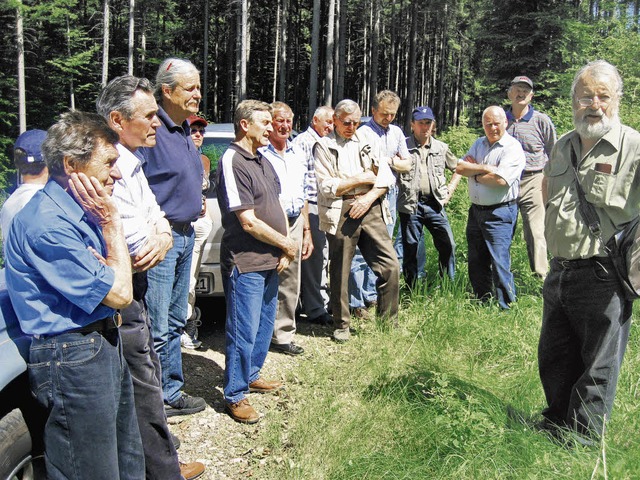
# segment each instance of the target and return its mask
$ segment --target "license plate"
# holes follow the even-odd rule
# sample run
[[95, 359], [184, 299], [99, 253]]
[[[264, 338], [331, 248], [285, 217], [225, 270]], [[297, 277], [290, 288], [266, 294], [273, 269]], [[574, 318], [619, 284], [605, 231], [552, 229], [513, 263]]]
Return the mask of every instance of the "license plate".
[[209, 273], [201, 273], [198, 278], [195, 288], [196, 293], [203, 294], [212, 294], [212, 275]]

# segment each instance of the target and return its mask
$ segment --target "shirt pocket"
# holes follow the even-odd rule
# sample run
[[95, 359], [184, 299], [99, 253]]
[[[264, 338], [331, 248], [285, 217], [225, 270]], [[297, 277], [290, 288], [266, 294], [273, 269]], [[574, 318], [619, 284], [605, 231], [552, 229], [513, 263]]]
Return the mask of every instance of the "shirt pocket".
[[547, 182], [548, 201], [550, 201], [557, 195], [567, 188], [571, 186], [574, 180], [574, 175], [572, 167], [568, 163], [562, 162], [549, 162], [545, 171]]
[[586, 174], [582, 181], [582, 187], [585, 193], [585, 196], [588, 201], [597, 207], [604, 207], [609, 205], [611, 194], [617, 181], [617, 176], [609, 173], [599, 172], [592, 168], [586, 172]]

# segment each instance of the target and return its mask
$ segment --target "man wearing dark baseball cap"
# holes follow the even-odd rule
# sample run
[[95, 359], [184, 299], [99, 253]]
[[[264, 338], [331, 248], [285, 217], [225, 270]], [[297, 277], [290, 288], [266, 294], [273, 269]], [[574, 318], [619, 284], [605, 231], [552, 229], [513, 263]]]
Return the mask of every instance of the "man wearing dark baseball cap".
[[408, 148], [412, 158], [412, 171], [399, 175], [400, 189], [398, 200], [398, 208], [402, 231], [403, 251], [403, 273], [407, 285], [413, 288], [422, 268], [418, 253], [420, 245], [423, 245], [423, 232], [425, 227], [430, 231], [439, 257], [439, 271], [441, 276], [446, 275], [452, 280], [455, 273], [455, 241], [444, 208], [450, 199], [461, 177], [455, 173], [449, 183], [445, 175], [445, 168], [454, 171], [457, 165], [457, 159], [449, 149], [448, 145], [432, 137], [435, 118], [432, 109], [425, 105], [413, 109], [411, 126], [412, 134], [406, 139]]
[[40, 147], [46, 136], [46, 131], [35, 129], [22, 133], [18, 138], [14, 146], [14, 164], [18, 172], [20, 185], [5, 202], [0, 212], [0, 225], [3, 241], [8, 233], [11, 222], [16, 213], [24, 207], [38, 190], [42, 189], [48, 180], [48, 170], [43, 159]]
[[549, 267], [546, 242], [544, 232], [544, 222], [545, 210], [542, 195], [542, 183], [543, 175], [542, 171], [548, 160], [556, 140], [556, 131], [551, 119], [546, 115], [534, 109], [531, 103], [534, 94], [533, 83], [529, 77], [521, 75], [513, 78], [508, 93], [508, 97], [511, 102], [511, 106], [506, 112], [508, 123], [507, 132], [520, 142], [525, 153], [526, 163], [520, 183], [520, 189], [517, 201], [519, 211], [522, 217], [524, 234], [531, 271], [540, 278], [545, 278]]

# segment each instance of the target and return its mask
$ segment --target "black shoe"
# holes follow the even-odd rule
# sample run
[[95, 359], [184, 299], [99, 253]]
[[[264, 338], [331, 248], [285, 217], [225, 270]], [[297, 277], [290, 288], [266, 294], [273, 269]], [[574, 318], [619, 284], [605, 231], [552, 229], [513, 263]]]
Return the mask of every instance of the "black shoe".
[[304, 349], [300, 346], [295, 344], [293, 342], [288, 344], [278, 344], [270, 343], [270, 350], [276, 352], [294, 356], [304, 353]]
[[179, 438], [175, 435], [170, 432], [169, 431], [170, 438], [172, 442], [175, 449], [178, 450], [181, 444], [181, 442]]
[[206, 403], [204, 399], [200, 397], [193, 397], [185, 393], [182, 393], [181, 397], [176, 401], [170, 404], [165, 404], [165, 412], [167, 417], [170, 417], [180, 415], [188, 415], [203, 411], [206, 407]]
[[325, 312], [320, 315], [310, 319], [309, 320], [310, 323], [317, 324], [325, 326], [328, 326], [333, 325], [333, 317], [328, 313]]

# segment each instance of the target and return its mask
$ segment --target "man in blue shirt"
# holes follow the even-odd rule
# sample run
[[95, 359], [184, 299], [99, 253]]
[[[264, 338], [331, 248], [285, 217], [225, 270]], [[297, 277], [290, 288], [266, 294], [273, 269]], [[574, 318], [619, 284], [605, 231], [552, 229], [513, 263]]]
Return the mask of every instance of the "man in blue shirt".
[[47, 410], [48, 416], [44, 431], [45, 459], [48, 479], [144, 479], [144, 457], [135, 412], [131, 377], [121, 351], [117, 309], [124, 308], [132, 301], [131, 266], [118, 209], [111, 196], [114, 184], [121, 176], [116, 164], [118, 136], [100, 116], [73, 111], [63, 115], [49, 130], [41, 149], [52, 178], [14, 218], [7, 243], [6, 278], [9, 293], [23, 332], [33, 336], [29, 362], [29, 381], [37, 399]]
[[160, 359], [166, 416], [193, 414], [203, 410], [207, 406], [203, 398], [190, 396], [181, 391], [184, 384], [181, 347], [181, 334], [187, 320], [190, 271], [195, 234], [192, 224], [199, 216], [205, 204], [201, 191], [204, 172], [199, 153], [190, 136], [190, 127], [186, 119], [192, 114], [197, 113], [201, 97], [199, 72], [190, 61], [170, 57], [160, 65], [156, 78], [156, 98], [159, 104], [158, 115], [161, 123], [156, 132], [156, 147], [140, 147], [136, 153], [142, 160], [144, 173], [152, 190], [172, 229], [173, 245], [162, 262], [148, 272], [148, 288], [145, 297], [149, 312], [156, 351]]

